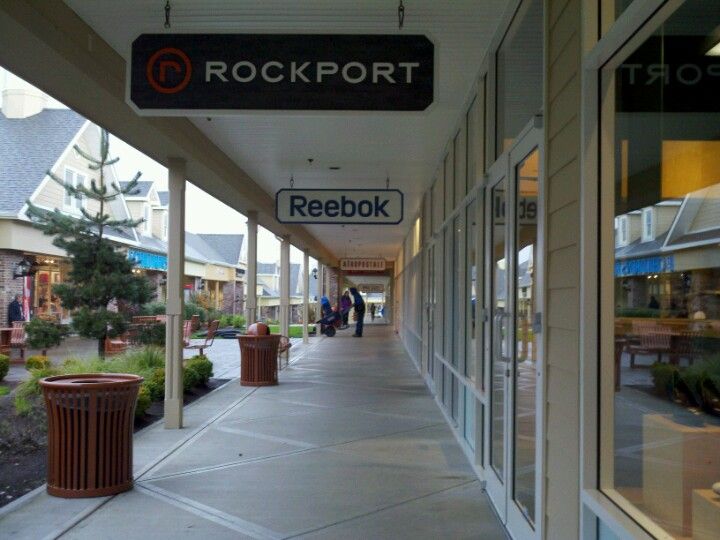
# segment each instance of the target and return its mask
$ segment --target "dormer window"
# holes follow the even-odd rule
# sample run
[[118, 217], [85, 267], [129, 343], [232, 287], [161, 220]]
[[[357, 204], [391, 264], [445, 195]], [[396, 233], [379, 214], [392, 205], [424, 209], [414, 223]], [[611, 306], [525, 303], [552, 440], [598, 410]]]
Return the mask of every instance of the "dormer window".
[[649, 207], [642, 210], [642, 242], [647, 242], [655, 240], [655, 212], [653, 207]]
[[[79, 214], [86, 204], [85, 197], [81, 196], [75, 196], [70, 194], [66, 191], [64, 191], [63, 206], [66, 211]], [[86, 180], [86, 176], [70, 168], [65, 168], [65, 177], [64, 179], [67, 184], [77, 187], [85, 185]]]
[[617, 247], [626, 247], [629, 243], [629, 219], [627, 215], [623, 215], [616, 218], [617, 220]]

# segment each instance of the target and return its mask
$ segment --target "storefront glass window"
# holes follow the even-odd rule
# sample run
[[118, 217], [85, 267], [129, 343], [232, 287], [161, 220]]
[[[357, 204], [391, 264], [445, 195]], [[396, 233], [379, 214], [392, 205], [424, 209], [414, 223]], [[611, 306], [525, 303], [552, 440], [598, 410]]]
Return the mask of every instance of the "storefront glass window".
[[718, 538], [720, 517], [720, 494], [712, 490], [720, 478], [720, 103], [720, 14], [714, 2], [688, 0], [616, 70], [604, 74], [616, 107], [605, 128], [611, 132], [612, 147], [602, 148], [603, 178], [614, 177], [615, 238], [613, 264], [606, 265], [606, 283], [613, 282], [613, 301], [614, 321], [605, 319], [608, 336], [614, 323], [614, 343], [604, 343], [608, 365], [612, 356], [614, 368], [602, 372], [615, 383], [605, 386], [612, 420], [602, 438], [607, 450], [601, 463], [604, 490], [624, 509], [651, 521], [655, 535], [664, 533], [673, 538]]
[[537, 209], [539, 190], [539, 150], [535, 148], [517, 167], [518, 181], [516, 203], [517, 239], [515, 261], [516, 280], [515, 289], [515, 354], [516, 362], [514, 412], [515, 423], [514, 438], [514, 499], [531, 524], [535, 522], [536, 416], [536, 374], [538, 354], [538, 342], [533, 324], [535, 313], [539, 311], [536, 303], [538, 290], [537, 285], [538, 274], [536, 265], [538, 257], [538, 214]]
[[463, 283], [461, 281], [463, 273], [462, 262], [461, 264], [462, 246], [465, 235], [465, 230], [462, 218], [456, 218], [453, 223], [453, 259], [450, 277], [452, 281], [452, 295], [453, 317], [452, 328], [453, 336], [453, 348], [451, 361], [454, 366], [458, 366], [461, 360], [465, 355], [465, 342], [464, 333], [460, 331], [464, 324], [464, 304], [462, 300]]
[[497, 104], [495, 157], [510, 149], [514, 140], [533, 116], [539, 113], [542, 107], [543, 71], [543, 0], [525, 0], [520, 6], [497, 52]]
[[476, 321], [478, 305], [478, 296], [476, 256], [477, 227], [476, 222], [476, 203], [473, 202], [467, 206], [466, 215], [466, 269], [467, 289], [466, 308], [467, 326], [466, 364], [465, 374], [472, 381], [476, 381], [477, 361], [477, 337], [479, 333], [476, 327]]

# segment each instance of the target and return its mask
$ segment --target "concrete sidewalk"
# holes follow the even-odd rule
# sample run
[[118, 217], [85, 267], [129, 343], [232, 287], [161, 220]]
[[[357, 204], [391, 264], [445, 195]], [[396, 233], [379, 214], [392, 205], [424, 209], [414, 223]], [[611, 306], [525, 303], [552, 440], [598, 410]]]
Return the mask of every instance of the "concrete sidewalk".
[[389, 327], [374, 325], [366, 329], [366, 338], [353, 339], [347, 330], [309, 345], [294, 347], [294, 363], [281, 373], [279, 387], [243, 388], [235, 380], [186, 409], [187, 429], [169, 432], [156, 425], [136, 436], [136, 489], [113, 498], [78, 501], [55, 499], [43, 493], [0, 518], [1, 535], [16, 538], [225, 538], [481, 538], [488, 540], [506, 537], [476, 477], [429, 393]]

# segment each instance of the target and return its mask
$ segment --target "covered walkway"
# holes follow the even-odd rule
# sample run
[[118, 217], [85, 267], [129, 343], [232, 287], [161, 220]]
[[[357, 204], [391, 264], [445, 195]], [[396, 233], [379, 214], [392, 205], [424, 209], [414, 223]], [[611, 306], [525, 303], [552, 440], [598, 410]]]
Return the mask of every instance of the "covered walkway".
[[[136, 465], [140, 477], [133, 492], [94, 502], [57, 500], [44, 495], [0, 519], [0, 529], [12, 537], [116, 538], [176, 538], [180, 536], [223, 538], [480, 538], [487, 540], [506, 537], [478, 480], [416, 370], [389, 326], [371, 325], [363, 339], [352, 339], [348, 330], [299, 350], [291, 366], [282, 372], [280, 387], [242, 388], [235, 380], [187, 409], [188, 428], [179, 431], [150, 428], [136, 438]], [[37, 521], [54, 519], [49, 530]], [[183, 432], [182, 440], [173, 436]]]

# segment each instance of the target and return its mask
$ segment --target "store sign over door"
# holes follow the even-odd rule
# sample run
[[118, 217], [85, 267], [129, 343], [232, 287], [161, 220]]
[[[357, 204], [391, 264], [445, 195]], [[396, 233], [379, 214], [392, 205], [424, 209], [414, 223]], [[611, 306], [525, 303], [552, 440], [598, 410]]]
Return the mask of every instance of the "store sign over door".
[[243, 110], [292, 110], [423, 111], [434, 101], [434, 46], [424, 35], [178, 34], [143, 34], [133, 42], [128, 77], [128, 102], [142, 115], [204, 115]]
[[403, 194], [398, 190], [390, 189], [378, 190], [356, 189], [342, 190], [320, 189], [283, 189], [276, 193], [276, 219], [282, 223], [378, 225], [399, 224], [403, 219]]

